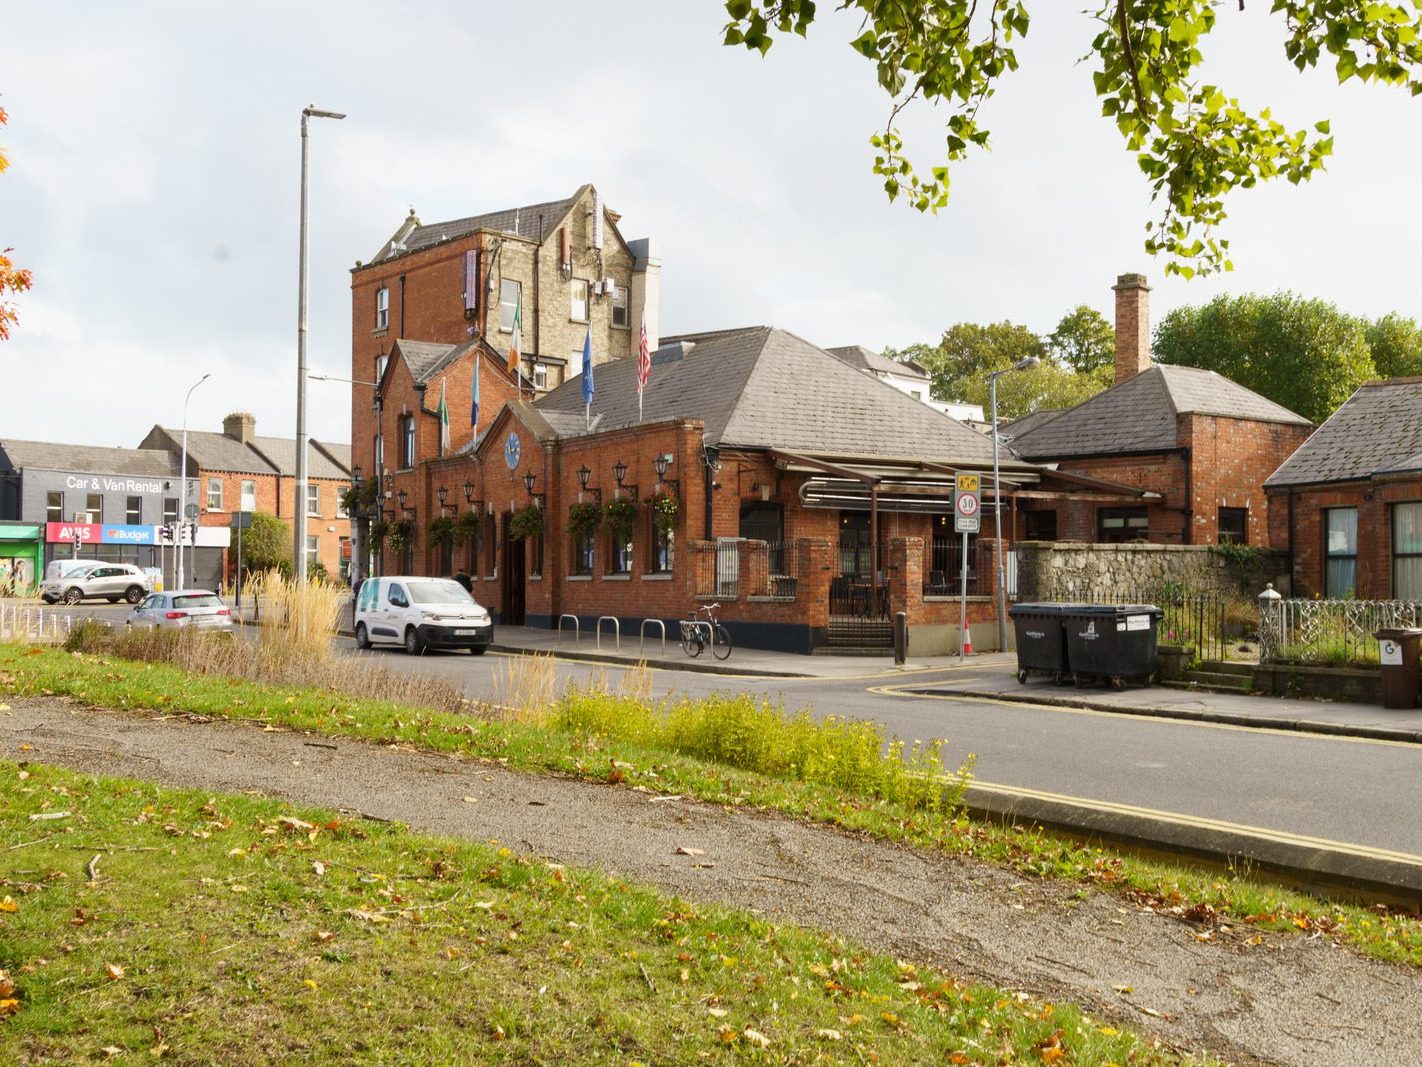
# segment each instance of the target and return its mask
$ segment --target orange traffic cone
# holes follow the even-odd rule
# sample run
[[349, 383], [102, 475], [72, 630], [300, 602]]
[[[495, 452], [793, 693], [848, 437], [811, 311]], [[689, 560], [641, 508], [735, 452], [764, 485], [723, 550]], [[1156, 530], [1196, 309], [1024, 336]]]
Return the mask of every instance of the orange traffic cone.
[[964, 656], [973, 655], [973, 650], [971, 638], [971, 628], [964, 630], [963, 653]]

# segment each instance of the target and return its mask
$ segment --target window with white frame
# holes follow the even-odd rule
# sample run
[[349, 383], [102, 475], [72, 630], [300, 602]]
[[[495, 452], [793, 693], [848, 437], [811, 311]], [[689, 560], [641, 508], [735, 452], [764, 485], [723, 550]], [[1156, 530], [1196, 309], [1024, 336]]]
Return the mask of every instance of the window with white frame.
[[142, 522], [142, 497], [137, 495], [129, 495], [126, 500], [126, 523], [130, 525], [140, 525]]
[[626, 287], [616, 286], [611, 295], [611, 323], [614, 328], [630, 328], [630, 311], [629, 304], [630, 292]]
[[1324, 510], [1325, 562], [1325, 596], [1329, 598], [1343, 598], [1353, 595], [1356, 591], [1358, 516], [1357, 508], [1333, 508]]
[[346, 493], [353, 487], [348, 484], [337, 487], [337, 509], [336, 514], [338, 518], [348, 518], [349, 514], [346, 504]]
[[575, 278], [570, 281], [569, 289], [570, 295], [570, 320], [580, 322], [587, 322], [589, 317], [589, 304], [590, 286], [588, 280]]
[[512, 332], [516, 312], [519, 306], [521, 295], [521, 285], [517, 280], [509, 279], [502, 279], [500, 285], [500, 331], [507, 333]]
[[310, 535], [306, 538], [307, 544], [307, 548], [308, 560], [313, 563], [319, 561], [319, 537], [314, 535]]
[[1395, 503], [1392, 509], [1393, 597], [1403, 600], [1422, 600], [1422, 502]]
[[307, 499], [307, 514], [313, 516], [318, 516], [321, 514], [320, 509], [320, 486], [317, 484], [308, 483], [306, 487]]
[[382, 286], [376, 292], [375, 329], [386, 329], [389, 324], [389, 292], [388, 287]]
[[103, 499], [102, 494], [87, 494], [87, 502], [86, 507], [89, 524], [97, 524], [102, 523], [102, 507]]
[[388, 354], [381, 354], [376, 357], [375, 365], [375, 369], [373, 381], [377, 384], [379, 384], [383, 376], [388, 360]]
[[46, 495], [46, 522], [65, 522], [64, 507], [64, 495], [62, 491], [49, 491]]
[[245, 479], [241, 481], [241, 510], [250, 512], [256, 510], [256, 501], [255, 480]]
[[219, 476], [207, 478], [207, 511], [223, 511], [223, 479]]
[[546, 364], [535, 362], [532, 367], [532, 379], [535, 390], [543, 391], [548, 388], [548, 369]]

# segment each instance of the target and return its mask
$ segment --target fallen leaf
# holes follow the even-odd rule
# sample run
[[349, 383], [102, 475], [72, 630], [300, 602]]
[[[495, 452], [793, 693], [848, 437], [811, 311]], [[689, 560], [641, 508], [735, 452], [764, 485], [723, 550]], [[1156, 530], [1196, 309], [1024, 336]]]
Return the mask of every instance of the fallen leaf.
[[314, 871], [317, 876], [324, 876], [326, 870], [325, 865], [320, 861], [318, 860], [313, 862], [312, 866]]
[[124, 968], [119, 965], [110, 963], [105, 966], [105, 970], [108, 976], [112, 980], [117, 980], [123, 978], [125, 973]]
[[821, 1038], [832, 1041], [839, 1041], [843, 1039], [843, 1035], [840, 1031], [832, 1029], [819, 1029], [815, 1031], [815, 1036]]
[[462, 801], [466, 803], [473, 804], [478, 802], [476, 797], [470, 796], [462, 796]]
[[15, 990], [14, 984], [5, 971], [0, 970], [0, 998], [7, 998], [12, 996]]
[[294, 817], [282, 816], [277, 820], [281, 825], [289, 829], [301, 831], [303, 832], [315, 829], [314, 825]]
[[313, 980], [308, 978], [303, 981], [303, 985], [304, 985], [313, 990], [318, 990], [318, 984]]
[[42, 813], [30, 814], [28, 817], [30, 821], [48, 821], [69, 818], [70, 812], [66, 811]]
[[5, 998], [0, 1000], [0, 1019], [18, 1011], [19, 1001], [14, 998]]
[[675, 850], [675, 854], [694, 857], [704, 855], [704, 850], [692, 847], [684, 846], [680, 846]]
[[769, 1047], [771, 1043], [770, 1039], [758, 1030], [751, 1028], [746, 1028], [742, 1035], [747, 1042], [759, 1048], [764, 1049]]
[[315, 939], [319, 942], [323, 943], [328, 942], [334, 939], [335, 935], [332, 931], [318, 930], [315, 934]]
[[0, 899], [0, 913], [14, 913], [18, 912], [18, 905], [8, 894], [2, 899]]
[[104, 1046], [100, 1051], [111, 1057], [122, 1055], [126, 1051], [119, 1047], [110, 1045], [112, 1046]]
[[1134, 987], [1127, 985], [1114, 985], [1112, 990], [1124, 995], [1128, 995], [1134, 992]]
[[729, 1014], [727, 1010], [723, 1008], [713, 1006], [707, 1008], [708, 1014], [716, 1018], [724, 1018]]

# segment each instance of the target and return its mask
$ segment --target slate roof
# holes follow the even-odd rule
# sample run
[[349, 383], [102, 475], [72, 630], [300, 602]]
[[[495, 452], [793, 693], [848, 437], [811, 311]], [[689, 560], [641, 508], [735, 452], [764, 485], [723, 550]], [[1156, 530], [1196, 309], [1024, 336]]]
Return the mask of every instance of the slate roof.
[[458, 346], [454, 345], [399, 339], [394, 343], [416, 383], [425, 384], [442, 369], [476, 344], [472, 341]]
[[[336, 479], [349, 479], [349, 446], [332, 446], [308, 438], [307, 478]], [[294, 438], [253, 436], [253, 445], [283, 476], [296, 477], [296, 447]], [[338, 447], [344, 447], [347, 459], [345, 468], [338, 466], [322, 449], [331, 450]]]
[[1031, 431], [1043, 425], [1052, 419], [1062, 414], [1065, 409], [1041, 409], [1016, 419], [1007, 421], [999, 420], [1000, 429], [1005, 435], [1009, 435], [1014, 439]]
[[1066, 411], [1015, 436], [1013, 447], [1020, 456], [1029, 459], [1158, 451], [1179, 447], [1176, 415], [1197, 414], [1306, 426], [1311, 425], [1308, 420], [1210, 370], [1158, 364]]
[[[902, 457], [913, 456], [948, 463], [991, 465], [991, 445], [986, 437], [798, 337], [778, 328], [760, 326], [666, 339], [655, 355], [644, 397], [644, 422], [695, 418], [704, 421], [707, 444], [720, 447], [772, 448], [821, 455]], [[596, 365], [593, 411], [601, 431], [634, 424], [638, 421], [634, 359]], [[555, 412], [577, 415], [575, 434], [582, 434], [581, 377], [572, 378], [538, 400], [537, 407], [553, 421]]]
[[[568, 198], [496, 211], [439, 223], [415, 225], [400, 244], [387, 243], [371, 262], [377, 262], [421, 250], [483, 230], [512, 234], [535, 241], [539, 239], [539, 215], [543, 216], [544, 237], [552, 230], [589, 186], [585, 185]], [[419, 221], [412, 216], [405, 222]]]
[[861, 345], [828, 348], [824, 350], [851, 365], [876, 374], [893, 374], [901, 377], [929, 381], [931, 376], [917, 364], [892, 360]]
[[[187, 452], [190, 460], [201, 470], [271, 475], [278, 472], [278, 468], [259, 452], [235, 439], [219, 432], [188, 430]], [[174, 450], [181, 447], [182, 431], [169, 428], [157, 428], [173, 442]], [[180, 458], [180, 452], [174, 452], [175, 458]], [[153, 433], [146, 440], [153, 441]]]
[[1364, 383], [1264, 483], [1268, 487], [1365, 479], [1380, 475], [1422, 472], [1422, 376]]
[[0, 469], [11, 470], [25, 468], [90, 473], [142, 476], [179, 477], [179, 458], [161, 449], [133, 449], [0, 439]]

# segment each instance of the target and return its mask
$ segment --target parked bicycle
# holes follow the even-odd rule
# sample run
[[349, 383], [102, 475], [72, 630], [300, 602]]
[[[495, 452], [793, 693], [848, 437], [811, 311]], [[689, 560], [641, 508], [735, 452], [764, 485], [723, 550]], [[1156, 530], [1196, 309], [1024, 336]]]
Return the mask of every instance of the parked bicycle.
[[718, 602], [688, 611], [687, 617], [680, 622], [680, 641], [682, 649], [688, 656], [697, 657], [709, 644], [716, 659], [726, 660], [732, 652], [732, 642], [728, 629], [716, 619], [715, 612], [720, 606]]

